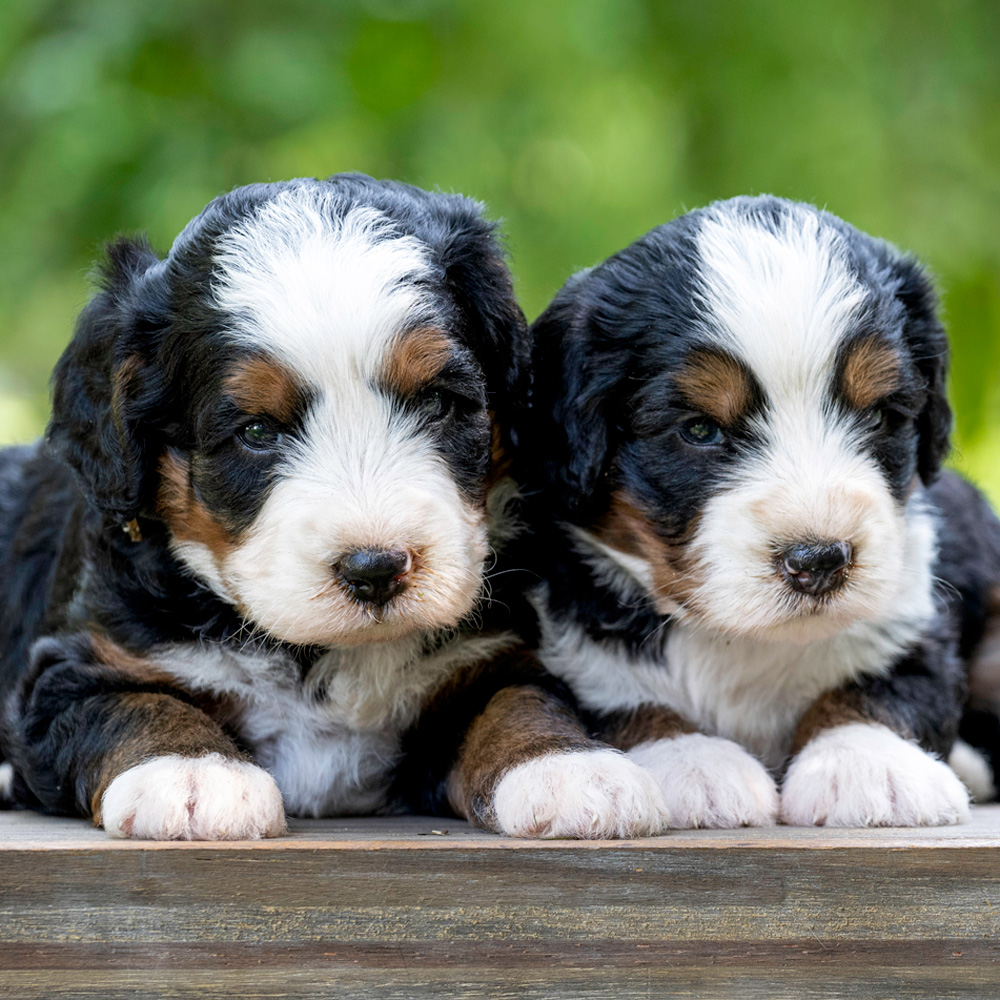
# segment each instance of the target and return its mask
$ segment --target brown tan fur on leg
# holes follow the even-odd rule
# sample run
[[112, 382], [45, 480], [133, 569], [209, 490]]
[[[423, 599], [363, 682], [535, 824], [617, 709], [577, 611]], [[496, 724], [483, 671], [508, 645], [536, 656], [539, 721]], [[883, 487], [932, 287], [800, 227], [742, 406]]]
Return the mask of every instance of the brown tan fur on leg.
[[[899, 733], [899, 725], [886, 714], [882, 716], [870, 702], [857, 690], [837, 689], [826, 693], [816, 700], [805, 713], [797, 726], [793, 740], [792, 755], [797, 754], [813, 739], [822, 733], [838, 726], [856, 723], [883, 724]], [[910, 734], [900, 733], [905, 737]]]
[[198, 707], [170, 693], [172, 678], [154, 664], [126, 650], [105, 636], [92, 635], [90, 641], [95, 662], [114, 671], [119, 676], [144, 688], [155, 687], [163, 690], [120, 691], [107, 695], [108, 704], [103, 713], [102, 742], [108, 749], [88, 763], [87, 778], [90, 807], [96, 826], [101, 824], [101, 802], [108, 785], [121, 773], [156, 756], [171, 755], [194, 757], [217, 753], [229, 758], [245, 760], [245, 756], [220, 726]]
[[91, 762], [89, 778], [91, 812], [95, 825], [102, 825], [101, 804], [104, 793], [112, 781], [122, 773], [155, 757], [169, 755], [197, 757], [218, 753], [230, 759], [246, 760], [231, 738], [199, 709], [167, 694], [137, 692], [116, 695], [109, 722], [115, 737], [113, 745], [98, 759]]
[[677, 713], [665, 706], [648, 704], [640, 706], [634, 710], [611, 713], [601, 716], [596, 725], [598, 737], [620, 751], [627, 751], [641, 744], [680, 736], [697, 732], [697, 728]]
[[448, 778], [449, 802], [457, 814], [473, 821], [484, 828], [496, 831], [497, 825], [493, 805], [493, 795], [497, 785], [508, 770], [529, 760], [555, 752], [592, 750], [604, 746], [587, 737], [582, 724], [568, 707], [541, 689], [533, 686], [505, 688], [493, 696], [482, 713], [473, 721], [459, 751], [458, 759]]

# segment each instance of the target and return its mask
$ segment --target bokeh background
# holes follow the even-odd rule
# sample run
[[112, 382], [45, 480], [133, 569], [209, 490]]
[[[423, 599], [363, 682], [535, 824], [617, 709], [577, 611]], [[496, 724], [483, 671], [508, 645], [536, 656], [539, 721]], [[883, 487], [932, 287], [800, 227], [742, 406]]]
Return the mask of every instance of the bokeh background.
[[841, 0], [831, 3], [724, 0], [371, 0], [356, 3], [306, 0], [0, 0], [0, 443], [30, 438], [45, 425], [48, 374], [90, 289], [88, 271], [103, 242], [117, 232], [145, 230], [162, 252], [190, 217], [215, 195], [244, 182], [355, 170], [480, 197], [505, 223], [519, 293], [528, 316], [536, 316], [565, 278], [688, 208], [738, 193], [771, 192], [814, 202], [920, 255], [938, 277], [954, 347], [952, 393], [958, 416], [957, 461], [1000, 502], [1000, 6], [995, 0]]

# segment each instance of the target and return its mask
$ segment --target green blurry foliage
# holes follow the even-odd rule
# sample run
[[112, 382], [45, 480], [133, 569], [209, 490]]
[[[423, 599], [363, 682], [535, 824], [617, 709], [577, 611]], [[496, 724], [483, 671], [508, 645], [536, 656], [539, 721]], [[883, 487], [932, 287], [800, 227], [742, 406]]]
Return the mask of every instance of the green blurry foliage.
[[30, 437], [43, 426], [49, 372], [89, 291], [87, 273], [103, 242], [117, 232], [145, 230], [163, 252], [190, 217], [215, 195], [242, 183], [354, 170], [479, 197], [504, 221], [519, 291], [528, 316], [536, 316], [565, 278], [688, 208], [738, 193], [771, 192], [814, 202], [918, 254], [938, 277], [954, 347], [952, 390], [958, 416], [957, 461], [1000, 501], [1000, 63], [1000, 6], [992, 0], [842, 0], [837, 4], [736, 0], [661, 2], [650, 0], [506, 0], [372, 0], [356, 3], [314, 0], [178, 0], [161, 5], [129, 0], [1, 0], [0, 34], [0, 442]]

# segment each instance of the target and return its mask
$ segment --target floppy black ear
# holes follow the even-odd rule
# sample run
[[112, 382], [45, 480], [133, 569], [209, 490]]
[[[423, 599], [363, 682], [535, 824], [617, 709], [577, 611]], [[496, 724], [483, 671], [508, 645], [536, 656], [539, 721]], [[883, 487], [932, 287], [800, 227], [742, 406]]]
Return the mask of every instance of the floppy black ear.
[[936, 295], [929, 279], [917, 262], [907, 256], [895, 260], [894, 267], [899, 279], [897, 294], [906, 311], [904, 337], [927, 386], [927, 399], [917, 421], [918, 439], [918, 471], [924, 483], [929, 485], [936, 478], [949, 451], [953, 415], [946, 396], [946, 383], [949, 355], [947, 336], [938, 316]]
[[494, 224], [479, 215], [479, 206], [462, 198], [440, 247], [440, 261], [444, 271], [445, 281], [465, 321], [467, 334], [483, 366], [493, 409], [502, 415], [501, 422], [509, 430], [511, 410], [526, 396], [529, 381], [529, 345], [526, 319], [516, 299], [511, 278]]
[[160, 261], [143, 240], [122, 239], [108, 246], [106, 263], [102, 270], [102, 289], [81, 313], [71, 342], [59, 360], [52, 377], [53, 410], [46, 437], [51, 452], [72, 467], [85, 494], [99, 509], [123, 524], [137, 517], [142, 506], [146, 473], [144, 420], [151, 411], [155, 390], [148, 364], [148, 341], [155, 326], [156, 297], [145, 288], [148, 272]]
[[600, 502], [601, 485], [611, 459], [610, 429], [601, 405], [603, 376], [614, 378], [614, 373], [593, 371], [590, 336], [584, 328], [586, 311], [573, 292], [585, 276], [581, 274], [571, 279], [548, 308], [532, 325], [534, 383], [529, 417], [530, 437], [525, 443], [534, 474], [561, 512], [584, 518], [591, 506]]

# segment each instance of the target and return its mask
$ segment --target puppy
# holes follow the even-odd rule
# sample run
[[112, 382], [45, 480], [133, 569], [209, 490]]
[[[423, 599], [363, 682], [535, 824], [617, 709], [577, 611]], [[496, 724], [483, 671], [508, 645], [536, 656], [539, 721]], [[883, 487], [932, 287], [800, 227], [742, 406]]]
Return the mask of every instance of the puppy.
[[672, 825], [724, 827], [765, 824], [928, 825], [955, 823], [967, 816], [967, 790], [945, 763], [959, 727], [968, 667], [985, 678], [983, 636], [1000, 613], [1000, 526], [978, 493], [954, 475], [938, 475], [949, 444], [950, 412], [945, 396], [947, 346], [929, 281], [912, 259], [812, 206], [762, 196], [719, 202], [654, 230], [602, 264], [571, 279], [535, 325], [535, 389], [523, 469], [535, 532], [525, 552], [544, 581], [533, 594], [542, 618], [541, 656], [546, 666], [571, 686], [598, 732], [652, 771], [664, 791]]
[[515, 835], [608, 836], [655, 832], [663, 826], [663, 798], [646, 771], [591, 738], [510, 630], [517, 618], [484, 598], [485, 564], [508, 533], [510, 412], [525, 382], [526, 330], [493, 228], [475, 202], [355, 175], [243, 187], [208, 204], [161, 261], [142, 241], [122, 240], [111, 246], [101, 291], [88, 306], [54, 375], [54, 411], [45, 444], [6, 452], [0, 460], [0, 651], [6, 698], [6, 781], [13, 801], [49, 812], [89, 815], [115, 837], [235, 839], [279, 835], [287, 812], [310, 816], [451, 808], [489, 829]]

